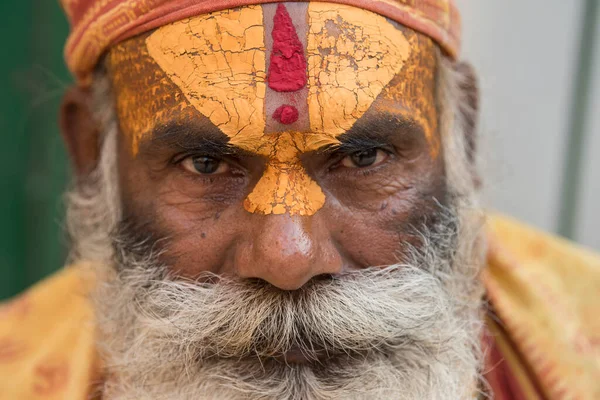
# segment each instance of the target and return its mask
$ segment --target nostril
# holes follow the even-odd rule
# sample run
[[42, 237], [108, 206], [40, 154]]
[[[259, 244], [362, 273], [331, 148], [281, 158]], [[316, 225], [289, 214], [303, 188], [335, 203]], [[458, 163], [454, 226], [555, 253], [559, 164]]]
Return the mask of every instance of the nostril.
[[322, 273], [324, 274], [319, 274], [315, 276], [311, 279], [311, 281], [318, 282], [330, 282], [334, 280], [334, 275], [329, 273]]
[[259, 288], [269, 287], [274, 286], [266, 280], [265, 280], [261, 278], [246, 278], [245, 281], [247, 284], [253, 287], [258, 289]]

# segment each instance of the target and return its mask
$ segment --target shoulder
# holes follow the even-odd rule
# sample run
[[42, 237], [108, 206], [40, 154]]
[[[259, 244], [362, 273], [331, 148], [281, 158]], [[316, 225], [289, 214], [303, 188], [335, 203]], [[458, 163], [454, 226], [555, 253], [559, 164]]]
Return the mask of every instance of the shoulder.
[[553, 268], [560, 276], [569, 277], [582, 273], [591, 274], [596, 278], [600, 279], [600, 254], [565, 239], [541, 231], [518, 221], [512, 218], [491, 213], [488, 217], [488, 228], [491, 234], [496, 237], [503, 248], [511, 251], [517, 256], [522, 257], [532, 262], [537, 262]]
[[[509, 286], [513, 288], [512, 294], [522, 296], [522, 301], [537, 299], [553, 304], [568, 304], [571, 308], [563, 311], [584, 317], [593, 317], [600, 307], [600, 256], [592, 251], [564, 239], [540, 231], [510, 218], [496, 215], [488, 216], [489, 246], [488, 267], [485, 273], [488, 277], [492, 277], [499, 286]], [[590, 328], [600, 334], [600, 320]]]
[[600, 256], [589, 250], [563, 239], [542, 232], [509, 218], [493, 215], [488, 217], [489, 243], [488, 264], [482, 275], [490, 303], [518, 351], [534, 374], [549, 398], [557, 398], [566, 392], [576, 398], [600, 398], [600, 389], [596, 382], [600, 372], [600, 280]]
[[94, 328], [92, 308], [87, 298], [91, 282], [85, 277], [83, 266], [71, 266], [63, 269], [9, 302], [0, 305], [0, 374], [3, 378], [0, 383], [0, 400], [13, 399], [46, 398], [44, 399], [83, 398], [92, 375], [94, 360]]

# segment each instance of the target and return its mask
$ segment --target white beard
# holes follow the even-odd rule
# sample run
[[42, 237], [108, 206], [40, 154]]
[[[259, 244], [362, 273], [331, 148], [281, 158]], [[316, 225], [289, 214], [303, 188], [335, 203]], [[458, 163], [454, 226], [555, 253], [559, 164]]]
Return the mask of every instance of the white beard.
[[[372, 268], [324, 281], [311, 282], [295, 292], [281, 291], [264, 282], [233, 279], [210, 283], [192, 282], [164, 275], [170, 269], [157, 263], [151, 251], [144, 251], [123, 239], [115, 241], [119, 256], [118, 267], [108, 266], [109, 276], [95, 298], [101, 336], [101, 350], [107, 373], [102, 396], [107, 399], [191, 399], [315, 399], [429, 399], [442, 400], [471, 399], [477, 388], [479, 369], [480, 302], [472, 298], [480, 289], [472, 275], [476, 266], [464, 264], [456, 268], [456, 262], [467, 263], [456, 247], [457, 232], [448, 232], [456, 221], [446, 219], [437, 226], [442, 231], [423, 230], [424, 250], [408, 250], [412, 262], [381, 268]], [[300, 349], [307, 358], [320, 361], [304, 364], [287, 364], [274, 358], [293, 348]], [[467, 246], [472, 264], [473, 243]], [[331, 359], [318, 359], [324, 351]]]

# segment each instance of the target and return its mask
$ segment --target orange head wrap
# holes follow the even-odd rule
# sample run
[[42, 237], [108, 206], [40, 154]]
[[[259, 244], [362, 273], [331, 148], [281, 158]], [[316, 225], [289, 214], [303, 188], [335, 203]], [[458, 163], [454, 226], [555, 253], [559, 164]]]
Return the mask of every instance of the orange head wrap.
[[[102, 54], [109, 46], [140, 33], [192, 16], [246, 5], [277, 2], [279, 0], [60, 0], [70, 22], [72, 30], [66, 44], [65, 53], [67, 65], [78, 81], [80, 85], [89, 85], [91, 72]], [[345, 4], [375, 12], [429, 36], [436, 41], [451, 59], [457, 57], [460, 45], [460, 18], [453, 0], [325, 0], [328, 2]]]

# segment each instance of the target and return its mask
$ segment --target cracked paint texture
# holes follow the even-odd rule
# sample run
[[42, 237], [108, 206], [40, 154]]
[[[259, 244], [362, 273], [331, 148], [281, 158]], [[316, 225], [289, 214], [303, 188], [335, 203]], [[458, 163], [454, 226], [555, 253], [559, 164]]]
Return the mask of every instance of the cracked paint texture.
[[317, 183], [309, 176], [300, 159], [301, 154], [311, 151], [315, 151], [325, 146], [338, 143], [334, 139], [328, 136], [295, 132], [284, 132], [275, 134], [266, 135], [246, 149], [266, 157], [267, 163], [265, 171], [256, 186], [244, 202], [244, 206], [247, 211], [266, 214], [314, 215], [325, 203], [325, 195]]
[[[175, 121], [205, 119], [219, 128], [229, 139], [230, 144], [264, 157], [266, 161], [265, 171], [244, 202], [245, 209], [252, 213], [271, 214], [312, 215], [325, 205], [325, 195], [317, 183], [309, 175], [300, 161], [301, 154], [339, 143], [337, 136], [347, 132], [360, 117], [381, 98], [392, 99], [409, 112], [417, 107], [423, 119], [436, 120], [433, 96], [422, 92], [433, 88], [434, 67], [428, 73], [422, 68], [430, 68], [434, 51], [427, 58], [414, 49], [421, 44], [415, 33], [404, 28], [400, 29], [381, 16], [361, 9], [325, 3], [309, 3], [307, 20], [308, 104], [310, 127], [309, 132], [283, 130], [266, 133], [266, 74], [267, 50], [265, 46], [265, 31], [261, 6], [252, 6], [222, 11], [190, 18], [164, 26], [149, 34], [120, 43], [109, 52], [108, 66], [116, 93], [119, 121], [124, 132], [131, 137], [132, 152], [135, 156], [139, 144], [154, 126]], [[411, 82], [424, 77], [431, 77], [426, 83]], [[288, 113], [286, 121], [293, 121], [298, 116]]]
[[147, 51], [178, 87], [193, 106], [230, 138], [230, 144], [266, 157], [268, 161], [265, 172], [244, 203], [247, 211], [268, 214], [313, 215], [324, 204], [325, 196], [316, 182], [309, 177], [299, 158], [300, 153], [310, 150], [315, 142], [324, 142], [299, 133], [264, 134], [265, 126], [264, 104], [266, 71], [263, 26], [257, 24], [262, 18], [262, 8], [257, 6], [219, 12], [184, 20], [160, 28], [146, 39]]
[[149, 53], [170, 78], [181, 90], [192, 105], [231, 139], [230, 143], [246, 147], [263, 134], [265, 126], [264, 111], [265, 83], [266, 73], [264, 39], [264, 28], [262, 24], [262, 9], [259, 5], [232, 9], [186, 19], [161, 27], [147, 38], [146, 43]]
[[306, 173], [299, 159], [300, 154], [338, 143], [336, 137], [346, 132], [370, 108], [382, 91], [400, 71], [411, 53], [410, 45], [401, 32], [384, 18], [376, 14], [355, 8], [329, 4], [309, 3], [309, 27], [307, 52], [309, 81], [308, 104], [311, 134], [307, 142], [305, 134], [292, 132], [280, 134], [275, 141], [275, 145], [264, 143], [270, 158], [265, 173], [246, 201], [245, 206], [248, 211], [269, 214], [280, 214], [285, 213], [305, 215], [312, 215], [322, 207], [325, 201], [325, 196], [320, 188]]
[[302, 153], [316, 150], [333, 142], [329, 139], [317, 134], [306, 134], [285, 132], [271, 136], [264, 141], [259, 152], [268, 154], [269, 160], [263, 175], [251, 193], [244, 202], [245, 210], [266, 214], [314, 215], [325, 203], [325, 196], [318, 184], [308, 175], [299, 158]]
[[308, 100], [311, 131], [333, 135], [339, 135], [350, 129], [354, 124], [369, 108], [384, 88], [402, 68], [411, 51], [409, 44], [402, 32], [386, 19], [380, 15], [354, 7], [316, 2], [309, 5], [309, 26], [308, 45], [309, 91]]
[[417, 121], [423, 128], [425, 136], [430, 146], [430, 156], [435, 159], [440, 153], [441, 142], [437, 134], [438, 130], [438, 113], [435, 96], [436, 92], [436, 73], [438, 69], [438, 60], [436, 56], [436, 44], [429, 38], [415, 32], [405, 31], [405, 35], [408, 39], [413, 51], [401, 70], [381, 93], [380, 98], [391, 100], [395, 107], [396, 111], [400, 110], [405, 117]]
[[182, 92], [177, 89], [162, 69], [158, 68], [149, 55], [146, 46], [140, 45], [143, 37], [129, 40], [114, 46], [108, 54], [106, 64], [116, 96], [116, 110], [119, 120], [120, 130], [129, 138], [132, 156], [137, 156], [140, 143], [145, 135], [150, 133], [155, 125], [159, 123], [166, 123], [173, 120], [189, 120], [193, 118], [198, 118], [197, 112], [191, 105]]

